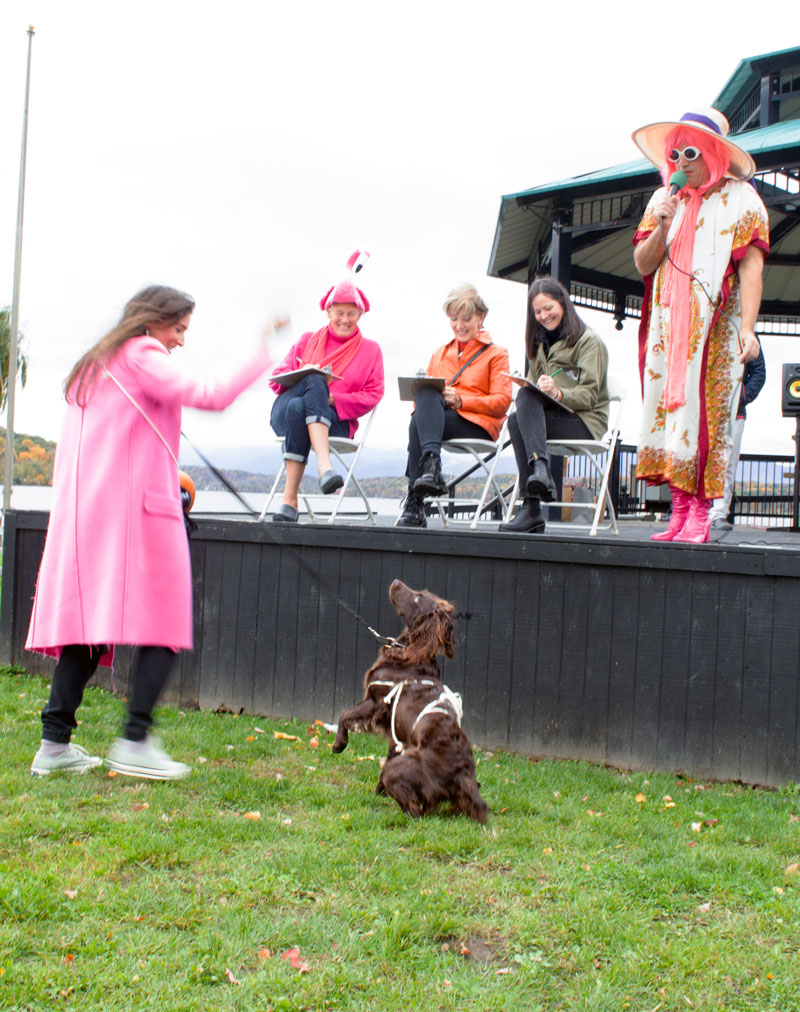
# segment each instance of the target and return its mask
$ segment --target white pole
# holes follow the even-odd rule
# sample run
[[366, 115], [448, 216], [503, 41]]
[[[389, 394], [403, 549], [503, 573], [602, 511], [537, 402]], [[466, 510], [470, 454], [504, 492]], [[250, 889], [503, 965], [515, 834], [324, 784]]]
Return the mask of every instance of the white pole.
[[34, 35], [34, 29], [31, 25], [28, 30], [28, 48], [21, 155], [16, 236], [14, 277], [9, 342], [9, 358], [7, 376], [7, 406], [6, 447], [4, 477], [3, 514], [10, 508], [13, 481], [14, 437], [14, 413], [17, 370], [17, 356], [22, 243], [28, 116], [32, 39]]

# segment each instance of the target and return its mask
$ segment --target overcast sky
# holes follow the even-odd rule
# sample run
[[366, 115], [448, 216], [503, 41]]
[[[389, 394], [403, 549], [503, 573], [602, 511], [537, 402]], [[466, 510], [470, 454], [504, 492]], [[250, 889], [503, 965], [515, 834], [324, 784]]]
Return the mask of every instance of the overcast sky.
[[[294, 336], [325, 322], [317, 303], [358, 245], [373, 255], [359, 278], [374, 307], [362, 320], [362, 331], [383, 346], [388, 390], [369, 442], [389, 448], [404, 447], [409, 409], [397, 399], [396, 377], [425, 366], [432, 350], [451, 336], [441, 306], [450, 287], [471, 280], [491, 307], [486, 327], [522, 366], [525, 288], [485, 277], [502, 195], [637, 158], [630, 132], [647, 121], [676, 118], [692, 106], [711, 103], [742, 59], [800, 42], [776, 35], [775, 26], [797, 24], [797, 0], [774, 0], [763, 19], [744, 1], [692, 7], [693, 40], [682, 49], [687, 20], [642, 2], [563, 3], [408, 0], [404, 3], [270, 0], [207, 5], [193, 0], [138, 0], [137, 4], [4, 0], [0, 8], [0, 132], [4, 140], [0, 188], [0, 305], [10, 304], [28, 24], [34, 27], [20, 317], [30, 364], [28, 385], [17, 397], [16, 429], [56, 440], [64, 410], [60, 383], [80, 354], [114, 324], [126, 300], [143, 285], [157, 281], [190, 291], [197, 303], [185, 350], [174, 353], [189, 374], [224, 376], [253, 349], [270, 311], [291, 313]], [[769, 383], [749, 412], [743, 450], [792, 454], [794, 423], [780, 416], [780, 363], [800, 360], [798, 340], [764, 338]], [[267, 442], [270, 395], [262, 383], [221, 416], [186, 410], [183, 427], [200, 448]], [[623, 438], [637, 442], [639, 411], [634, 324], [618, 334], [609, 315], [582, 313], [608, 343], [612, 370], [629, 382]]]

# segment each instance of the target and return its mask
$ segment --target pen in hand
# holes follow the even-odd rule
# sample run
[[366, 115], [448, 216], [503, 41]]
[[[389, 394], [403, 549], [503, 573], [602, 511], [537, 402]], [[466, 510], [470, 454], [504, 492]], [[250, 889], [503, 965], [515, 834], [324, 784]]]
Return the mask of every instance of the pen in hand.
[[564, 371], [562, 366], [560, 367], [551, 374], [550, 375], [551, 379], [552, 378], [556, 376], [560, 373]]

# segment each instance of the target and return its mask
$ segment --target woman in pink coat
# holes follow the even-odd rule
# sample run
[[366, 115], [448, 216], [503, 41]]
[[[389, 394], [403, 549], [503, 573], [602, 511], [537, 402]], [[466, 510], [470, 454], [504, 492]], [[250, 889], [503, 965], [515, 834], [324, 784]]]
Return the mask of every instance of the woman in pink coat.
[[154, 707], [180, 649], [192, 648], [192, 614], [190, 557], [181, 504], [177, 458], [183, 405], [210, 410], [222, 410], [269, 368], [270, 358], [263, 348], [229, 380], [208, 386], [182, 377], [169, 357], [172, 350], [182, 345], [195, 303], [189, 296], [170, 288], [155, 285], [140, 292], [129, 301], [118, 324], [77, 362], [65, 382], [67, 413], [56, 456], [53, 501], [45, 547], [38, 578], [26, 649], [58, 657], [48, 703], [42, 712], [43, 740], [31, 767], [40, 776], [58, 770], [83, 772], [103, 761], [69, 742], [85, 686], [101, 663], [110, 665], [115, 644], [137, 645], [124, 737], [115, 742], [106, 761], [116, 772], [155, 779], [174, 779], [187, 773], [190, 768], [169, 758], [149, 732]]

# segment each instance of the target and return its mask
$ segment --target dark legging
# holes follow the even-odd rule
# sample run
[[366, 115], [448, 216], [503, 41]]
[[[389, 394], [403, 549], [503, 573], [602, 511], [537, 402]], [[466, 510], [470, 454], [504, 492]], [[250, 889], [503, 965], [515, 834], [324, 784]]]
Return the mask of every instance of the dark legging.
[[442, 440], [465, 438], [491, 439], [490, 435], [484, 428], [464, 418], [454, 409], [446, 406], [443, 395], [433, 387], [420, 387], [416, 397], [415, 410], [410, 422], [409, 430], [407, 476], [412, 484], [420, 474], [422, 457], [427, 453], [440, 453]]
[[[44, 740], [67, 744], [77, 724], [75, 714], [82, 700], [85, 687], [96, 671], [101, 657], [108, 649], [104, 646], [68, 645], [63, 647], [53, 675], [49, 701], [41, 713]], [[128, 705], [128, 717], [123, 736], [132, 741], [143, 741], [153, 723], [152, 712], [174, 664], [176, 655], [173, 650], [160, 646], [142, 646], [137, 649], [134, 661], [132, 682]]]
[[592, 434], [577, 414], [568, 414], [548, 405], [523, 386], [516, 397], [516, 411], [510, 415], [508, 428], [516, 459], [521, 487], [525, 487], [526, 480], [530, 476], [534, 459], [548, 460], [546, 444], [547, 439], [593, 439]]

